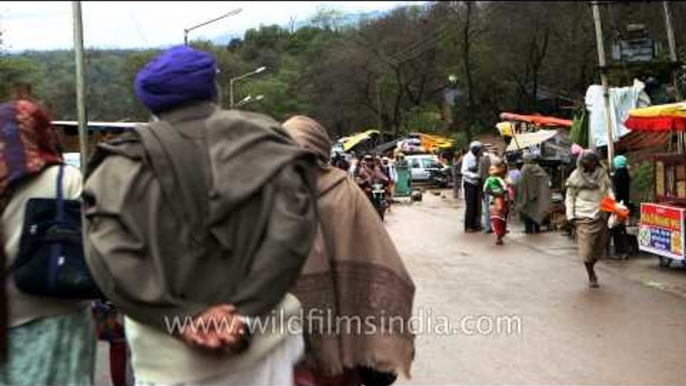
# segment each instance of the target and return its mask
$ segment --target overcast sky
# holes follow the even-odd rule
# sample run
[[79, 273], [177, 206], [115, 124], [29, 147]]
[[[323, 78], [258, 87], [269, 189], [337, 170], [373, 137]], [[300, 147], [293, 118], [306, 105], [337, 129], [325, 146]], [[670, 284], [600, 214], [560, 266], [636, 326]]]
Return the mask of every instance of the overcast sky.
[[[228, 34], [242, 35], [245, 30], [264, 24], [286, 25], [293, 17], [300, 23], [315, 14], [319, 7], [330, 7], [347, 12], [386, 10], [411, 3], [424, 3], [419, 1], [386, 1], [295, 2], [241, 1], [219, 2], [178, 1], [170, 2], [100, 2], [83, 1], [84, 37], [86, 48], [136, 48], [160, 46], [183, 43], [183, 30], [241, 7], [243, 12], [191, 32], [190, 38], [212, 37]], [[13, 51], [31, 49], [35, 50], [69, 48], [73, 47], [73, 34], [71, 14], [71, 2], [24, 2], [0, 1], [0, 29], [3, 33], [3, 48]]]

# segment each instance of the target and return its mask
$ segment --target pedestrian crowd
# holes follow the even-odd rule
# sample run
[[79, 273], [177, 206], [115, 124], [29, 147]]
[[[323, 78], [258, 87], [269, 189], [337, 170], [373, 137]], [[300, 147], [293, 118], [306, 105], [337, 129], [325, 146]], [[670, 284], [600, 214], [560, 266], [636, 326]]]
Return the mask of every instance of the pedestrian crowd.
[[[93, 385], [97, 339], [110, 340], [112, 381], [117, 386], [134, 383], [138, 385], [391, 385], [400, 375], [409, 379], [416, 346], [410, 329], [389, 330], [389, 319], [410, 323], [416, 288], [370, 197], [375, 185], [383, 185], [390, 199], [398, 183], [411, 180], [403, 153], [389, 157], [332, 154], [332, 141], [325, 128], [311, 117], [296, 115], [281, 123], [265, 115], [221, 108], [222, 91], [217, 81], [218, 65], [210, 54], [187, 47], [173, 47], [149, 62], [137, 75], [134, 86], [137, 97], [150, 112], [150, 121], [99, 144], [87, 165], [87, 175], [65, 164], [57, 131], [53, 130], [48, 110], [38, 101], [19, 97], [0, 105], [0, 263], [3, 281], [0, 290], [0, 385]], [[501, 155], [487, 151], [477, 141], [453, 157], [453, 196], [465, 199], [464, 231], [494, 233], [496, 245], [504, 245], [510, 218], [521, 216], [526, 234], [537, 235], [549, 220], [552, 199], [550, 177], [533, 154], [524, 154], [522, 161], [509, 166]], [[625, 156], [615, 157], [612, 177], [594, 151], [586, 150], [576, 153], [577, 164], [566, 183], [566, 217], [574, 227], [591, 286], [599, 286], [593, 266], [604, 253], [609, 235], [607, 214], [599, 207], [606, 196], [629, 205], [630, 177]], [[355, 328], [330, 330], [342, 320], [377, 327], [372, 333]], [[626, 253], [626, 229], [620, 226], [611, 231], [618, 249]], [[255, 328], [265, 321], [273, 325], [268, 329]]]
[[[510, 214], [518, 214], [524, 224], [524, 233], [532, 235], [540, 233], [542, 226], [550, 224], [552, 201], [551, 180], [545, 169], [538, 164], [537, 156], [529, 152], [523, 152], [522, 161], [509, 165], [496, 154], [485, 152], [481, 143], [476, 141], [471, 143], [466, 154], [457, 153], [453, 168], [455, 185], [454, 197], [459, 199], [460, 191], [464, 190], [465, 209], [464, 228], [467, 233], [483, 232], [495, 234], [497, 245], [504, 245], [503, 239], [508, 232], [507, 225]], [[631, 251], [630, 240], [627, 234], [625, 221], [611, 222], [610, 213], [602, 210], [603, 200], [608, 199], [627, 207], [630, 213], [634, 208], [630, 201], [630, 188], [631, 180], [626, 157], [620, 154], [613, 159], [614, 170], [612, 174], [600, 161], [599, 155], [594, 150], [584, 150], [575, 144], [572, 151], [575, 166], [565, 184], [564, 203], [568, 224], [573, 228], [578, 246], [578, 252], [586, 267], [591, 288], [597, 288], [599, 284], [594, 267], [598, 260], [605, 257], [610, 245], [608, 235], [612, 235], [615, 254], [620, 258], [626, 258]]]
[[[307, 116], [295, 116], [282, 123], [262, 114], [222, 109], [217, 63], [210, 54], [187, 47], [173, 47], [149, 62], [137, 75], [134, 86], [137, 97], [152, 115], [149, 122], [99, 144], [87, 165], [87, 174], [66, 165], [46, 108], [39, 101], [17, 98], [0, 105], [0, 180], [2, 296], [0, 385], [93, 385], [97, 337], [111, 340], [113, 384], [148, 385], [390, 385], [400, 376], [409, 377], [416, 347], [408, 325], [412, 315], [415, 286], [392, 240], [362, 187], [380, 181], [391, 186], [396, 180], [393, 161], [364, 157], [359, 164], [331, 158], [332, 142], [323, 126]], [[361, 332], [356, 326], [332, 330], [320, 327], [347, 321], [377, 328]], [[388, 322], [400, 319], [407, 328], [389, 329]], [[125, 377], [126, 361], [134, 379]]]

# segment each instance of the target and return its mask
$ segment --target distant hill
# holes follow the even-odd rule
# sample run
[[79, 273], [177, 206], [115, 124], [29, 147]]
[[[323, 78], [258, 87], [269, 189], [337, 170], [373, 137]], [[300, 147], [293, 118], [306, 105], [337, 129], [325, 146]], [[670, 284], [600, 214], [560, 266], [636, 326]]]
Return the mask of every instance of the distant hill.
[[[347, 13], [342, 14], [343, 25], [353, 25], [363, 20], [376, 19], [385, 16], [389, 11], [371, 11], [367, 12]], [[225, 45], [235, 38], [242, 39], [244, 35], [244, 32], [236, 32], [223, 34], [210, 38], [210, 39], [214, 44]], [[297, 29], [310, 25], [311, 19], [296, 22], [295, 29]], [[286, 23], [279, 26], [285, 29], [289, 27]]]

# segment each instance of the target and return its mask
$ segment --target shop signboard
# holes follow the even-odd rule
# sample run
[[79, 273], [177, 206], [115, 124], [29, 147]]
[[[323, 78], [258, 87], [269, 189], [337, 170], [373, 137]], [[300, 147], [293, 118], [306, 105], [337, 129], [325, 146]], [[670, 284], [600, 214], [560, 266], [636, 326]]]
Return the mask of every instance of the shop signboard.
[[682, 208], [650, 203], [641, 203], [641, 218], [639, 232], [639, 246], [640, 250], [673, 259], [684, 259], [684, 249], [685, 241], [684, 236], [686, 213], [686, 209]]

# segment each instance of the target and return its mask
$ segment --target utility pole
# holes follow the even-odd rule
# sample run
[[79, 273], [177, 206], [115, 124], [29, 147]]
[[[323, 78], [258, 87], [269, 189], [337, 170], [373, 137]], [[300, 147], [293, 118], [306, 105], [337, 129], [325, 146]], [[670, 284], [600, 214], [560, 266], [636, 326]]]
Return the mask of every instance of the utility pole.
[[[668, 1], [663, 1], [663, 6], [667, 36], [670, 52], [670, 60], [673, 66], [672, 73], [673, 83], [675, 90], [677, 100], [682, 100], [683, 95], [680, 95], [680, 91], [677, 67], [679, 64], [674, 33], [672, 25], [670, 5]], [[678, 143], [677, 150], [679, 154], [684, 154], [684, 136], [683, 132], [678, 132]]]
[[74, 46], [76, 70], [76, 86], [77, 108], [78, 123], [80, 147], [80, 157], [82, 174], [86, 174], [86, 170], [88, 158], [88, 150], [87, 115], [85, 101], [86, 88], [85, 87], [85, 67], [84, 54], [83, 31], [81, 1], [73, 1], [72, 5], [74, 36]]
[[670, 51], [670, 58], [673, 63], [675, 63], [678, 61], [676, 49], [675, 38], [671, 18], [671, 13], [669, 3], [668, 1], [663, 1], [663, 5], [665, 17], [666, 29]]
[[609, 85], [607, 76], [608, 70], [605, 57], [604, 43], [599, 6], [597, 0], [592, 3], [592, 8], [597, 42], [597, 46], [599, 61], [599, 65], [604, 101], [607, 136], [608, 160], [608, 167], [612, 170], [614, 151], [614, 147], [613, 130], [611, 118], [609, 92]]

